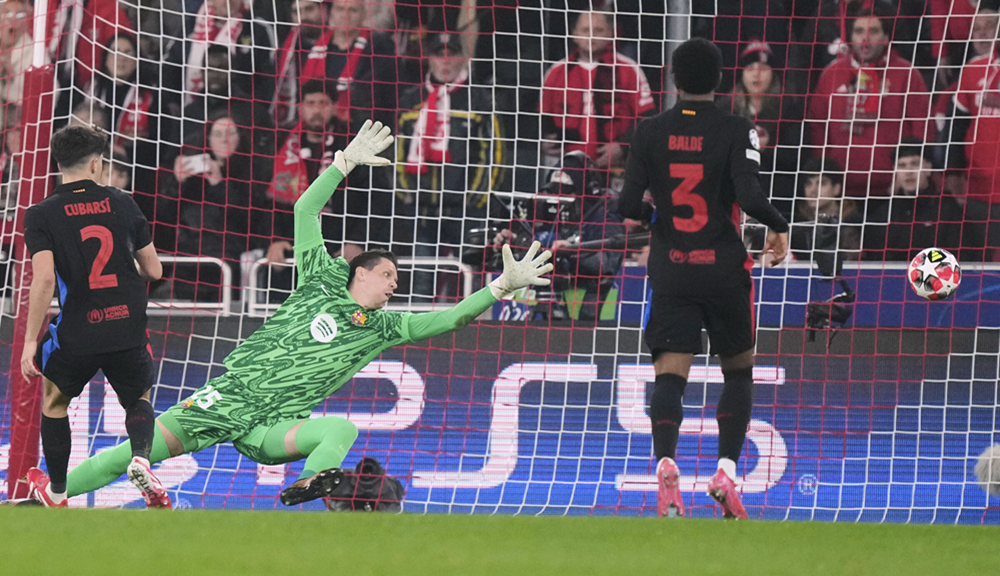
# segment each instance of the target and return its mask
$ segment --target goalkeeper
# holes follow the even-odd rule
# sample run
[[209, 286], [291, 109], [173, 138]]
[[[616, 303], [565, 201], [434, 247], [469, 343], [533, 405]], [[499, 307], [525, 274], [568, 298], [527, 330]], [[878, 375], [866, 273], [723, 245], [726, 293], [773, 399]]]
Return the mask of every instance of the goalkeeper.
[[[345, 176], [358, 164], [378, 166], [390, 164], [390, 160], [376, 156], [393, 142], [389, 128], [368, 120], [345, 150], [336, 153], [333, 165], [316, 179], [294, 206], [294, 248], [298, 270], [297, 288], [278, 311], [223, 361], [228, 373], [209, 381], [191, 396], [159, 416], [150, 457], [152, 463], [230, 441], [239, 452], [258, 463], [272, 465], [305, 459], [304, 469], [298, 480], [281, 492], [281, 503], [291, 506], [329, 495], [344, 478], [339, 468], [358, 434], [356, 426], [338, 416], [309, 419], [312, 410], [386, 349], [459, 329], [491, 307], [499, 299], [526, 285], [548, 285], [550, 280], [540, 277], [552, 270], [549, 251], [537, 256], [537, 241], [519, 263], [504, 246], [504, 271], [500, 278], [447, 311], [416, 314], [381, 311], [397, 286], [396, 260], [392, 253], [378, 250], [361, 253], [350, 262], [327, 255], [318, 218], [321, 210]], [[96, 490], [114, 481], [125, 472], [132, 455], [128, 442], [85, 460], [67, 475], [68, 497]], [[170, 507], [169, 495], [162, 489], [142, 490], [148, 507]]]

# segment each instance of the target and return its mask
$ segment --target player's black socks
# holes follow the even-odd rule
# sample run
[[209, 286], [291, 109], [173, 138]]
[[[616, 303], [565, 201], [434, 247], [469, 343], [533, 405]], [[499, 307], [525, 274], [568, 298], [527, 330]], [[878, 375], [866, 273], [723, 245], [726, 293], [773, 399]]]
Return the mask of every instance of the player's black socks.
[[717, 411], [717, 419], [719, 427], [719, 457], [729, 459], [736, 463], [741, 454], [752, 412], [752, 367], [738, 370], [723, 371], [724, 381], [724, 388], [719, 400]]
[[59, 494], [66, 492], [66, 482], [68, 463], [70, 457], [72, 440], [70, 426], [68, 417], [58, 418], [52, 418], [42, 415], [40, 430], [47, 470], [50, 480], [51, 492]]
[[139, 457], [149, 460], [154, 435], [155, 417], [153, 408], [148, 401], [141, 399], [126, 409], [126, 428], [131, 444], [133, 457]]
[[656, 376], [656, 381], [651, 400], [649, 413], [652, 424], [652, 430], [654, 450], [657, 462], [664, 457], [675, 458], [675, 454], [679, 436], [679, 428], [683, 419], [682, 397], [687, 383], [687, 379], [675, 374], [662, 374]]

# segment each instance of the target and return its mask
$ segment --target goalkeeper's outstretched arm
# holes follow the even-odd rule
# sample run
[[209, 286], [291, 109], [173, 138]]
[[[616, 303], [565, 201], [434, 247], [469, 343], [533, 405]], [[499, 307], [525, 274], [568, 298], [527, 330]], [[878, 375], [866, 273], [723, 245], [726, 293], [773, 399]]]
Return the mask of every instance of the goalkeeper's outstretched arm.
[[342, 180], [359, 164], [378, 166], [390, 165], [390, 160], [376, 156], [390, 146], [393, 140], [388, 127], [383, 127], [381, 123], [367, 120], [344, 151], [337, 151], [333, 164], [316, 179], [296, 202], [294, 208], [294, 248], [297, 254], [322, 245], [323, 240], [319, 217], [321, 212]]
[[470, 296], [451, 309], [438, 312], [415, 314], [410, 317], [408, 325], [410, 341], [417, 341], [461, 328], [487, 310], [497, 301], [509, 296], [519, 289], [528, 286], [547, 286], [552, 281], [542, 276], [552, 271], [553, 265], [547, 262], [553, 254], [547, 250], [539, 255], [540, 243], [535, 241], [521, 261], [514, 260], [509, 244], [503, 246], [504, 268], [503, 273], [488, 286]]

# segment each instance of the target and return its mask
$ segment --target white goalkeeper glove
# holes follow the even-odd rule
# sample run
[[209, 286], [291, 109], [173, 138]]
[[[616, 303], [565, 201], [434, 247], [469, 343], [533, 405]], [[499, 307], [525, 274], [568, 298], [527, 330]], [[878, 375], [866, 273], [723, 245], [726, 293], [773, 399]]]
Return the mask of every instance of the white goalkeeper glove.
[[389, 159], [377, 156], [390, 146], [394, 140], [391, 134], [391, 129], [377, 121], [373, 124], [371, 120], [366, 120], [358, 133], [343, 151], [337, 151], [335, 155], [334, 164], [345, 176], [359, 164], [375, 166], [385, 166], [392, 163]]
[[529, 286], [547, 286], [551, 283], [550, 279], [540, 277], [554, 270], [552, 263], [545, 264], [553, 255], [548, 249], [536, 257], [537, 253], [541, 246], [539, 242], [534, 241], [521, 261], [516, 261], [511, 251], [509, 244], [505, 244], [502, 249], [504, 264], [502, 274], [488, 285], [492, 294], [498, 300], [505, 298], [521, 288]]

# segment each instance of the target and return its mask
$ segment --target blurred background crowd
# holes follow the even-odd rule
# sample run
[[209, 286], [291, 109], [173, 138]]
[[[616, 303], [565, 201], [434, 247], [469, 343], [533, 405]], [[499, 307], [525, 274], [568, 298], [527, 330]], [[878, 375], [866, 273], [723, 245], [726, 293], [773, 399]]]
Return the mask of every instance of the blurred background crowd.
[[[154, 288], [153, 298], [216, 300], [225, 289], [238, 301], [252, 273], [260, 275], [271, 303], [291, 289], [292, 205], [367, 118], [390, 125], [397, 136], [392, 167], [355, 170], [328, 205], [322, 222], [331, 253], [349, 258], [367, 248], [387, 247], [409, 262], [401, 291], [412, 303], [446, 300], [462, 294], [463, 281], [440, 266], [467, 271], [476, 285], [497, 265], [495, 246], [507, 241], [524, 246], [534, 237], [557, 252], [557, 292], [570, 291], [585, 304], [575, 314], [592, 320], [628, 261], [643, 261], [641, 224], [619, 218], [615, 203], [635, 124], [676, 102], [668, 67], [670, 51], [689, 36], [708, 37], [723, 49], [725, 68], [717, 105], [754, 121], [762, 149], [761, 184], [792, 224], [791, 247], [796, 260], [820, 262], [820, 273], [831, 277], [845, 261], [904, 262], [929, 245], [954, 251], [963, 263], [1000, 262], [1000, 65], [997, 0], [767, 0], [614, 0], [55, 0], [49, 0], [44, 55], [56, 68], [55, 126], [86, 123], [110, 134], [104, 182], [131, 191], [153, 226], [155, 246], [164, 254], [221, 259], [233, 273], [228, 287], [215, 267], [175, 265], [169, 279]], [[24, 72], [32, 63], [34, 4], [27, 0], [4, 0], [0, 12], [1, 205], [8, 221], [14, 216], [21, 149]], [[762, 235], [750, 222], [745, 236], [751, 249]]]

